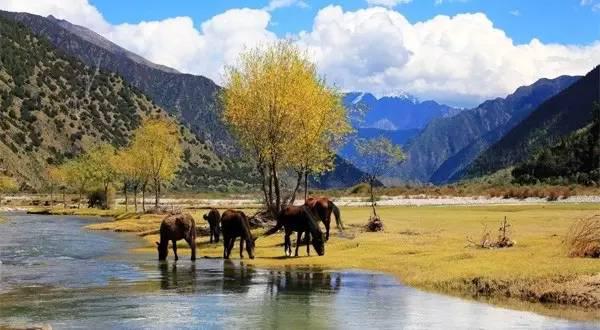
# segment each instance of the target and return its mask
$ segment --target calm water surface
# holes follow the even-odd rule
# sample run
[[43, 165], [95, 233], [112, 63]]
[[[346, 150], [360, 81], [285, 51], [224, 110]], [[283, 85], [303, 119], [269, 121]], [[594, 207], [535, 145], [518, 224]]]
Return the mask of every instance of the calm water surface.
[[423, 292], [403, 286], [389, 276], [359, 272], [331, 272], [314, 269], [271, 271], [249, 267], [237, 260], [227, 262], [215, 259], [201, 259], [195, 263], [185, 260], [158, 263], [153, 255], [133, 255], [126, 252], [140, 243], [131, 235], [85, 231], [82, 226], [97, 220], [73, 217], [58, 217], [11, 214], [4, 217], [9, 221], [0, 224], [0, 325], [50, 324], [54, 329], [71, 328], [152, 328], [157, 329], [180, 328], [284, 328], [288, 329], [353, 328], [417, 329], [428, 328], [459, 329], [585, 329], [600, 328], [598, 323], [570, 322], [529, 313], [509, 310], [469, 301]]

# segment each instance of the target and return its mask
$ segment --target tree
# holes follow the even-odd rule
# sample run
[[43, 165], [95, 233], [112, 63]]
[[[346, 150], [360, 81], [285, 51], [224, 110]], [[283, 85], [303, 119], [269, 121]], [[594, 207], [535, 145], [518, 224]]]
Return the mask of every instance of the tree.
[[147, 176], [144, 170], [144, 165], [140, 157], [138, 156], [141, 152], [141, 150], [135, 150], [133, 145], [125, 149], [119, 151], [114, 159], [114, 166], [116, 169], [122, 183], [122, 187], [125, 198], [126, 213], [128, 210], [128, 192], [130, 188], [133, 192], [134, 204], [134, 210], [137, 214], [138, 209], [137, 198], [138, 192], [143, 183], [147, 181]]
[[60, 167], [51, 165], [46, 170], [46, 175], [48, 184], [50, 191], [50, 196], [51, 200], [50, 204], [51, 208], [54, 204], [54, 191], [57, 189], [61, 191], [62, 195], [63, 207], [66, 208], [66, 203], [65, 192], [67, 184], [67, 179], [65, 171]]
[[110, 204], [109, 201], [109, 189], [117, 177], [117, 171], [115, 167], [115, 148], [109, 144], [102, 144], [89, 151], [86, 157], [92, 169], [93, 177], [92, 182], [101, 185], [105, 196], [103, 208], [108, 209]]
[[[130, 147], [135, 150], [137, 159], [136, 163], [141, 171], [146, 174], [148, 179], [152, 184], [155, 195], [155, 207], [158, 208], [160, 201], [161, 187], [174, 179], [176, 172], [182, 163], [182, 156], [183, 152], [182, 147], [181, 138], [178, 127], [173, 121], [166, 119], [147, 119], [139, 128], [135, 130]], [[146, 181], [142, 183], [143, 193], [145, 192]]]
[[[315, 67], [299, 49], [288, 42], [279, 42], [269, 47], [254, 49], [241, 54], [238, 66], [226, 68], [225, 87], [221, 96], [224, 107], [224, 117], [235, 133], [240, 143], [254, 160], [261, 179], [261, 185], [267, 209], [274, 214], [278, 213], [284, 206], [293, 201], [302, 179], [308, 173], [319, 173], [332, 167], [332, 148], [351, 130], [339, 93], [333, 88], [327, 86], [324, 80], [318, 77]], [[283, 196], [284, 185], [281, 174], [286, 171], [294, 171], [298, 174], [296, 184], [287, 197]]]
[[15, 179], [12, 178], [7, 176], [0, 176], [0, 206], [3, 198], [3, 194], [15, 192], [18, 190], [18, 185]]
[[395, 166], [397, 166], [405, 160], [405, 155], [400, 147], [394, 144], [388, 139], [384, 137], [367, 139], [357, 139], [355, 144], [357, 156], [354, 162], [358, 168], [365, 172], [365, 176], [364, 180], [369, 184], [370, 189], [371, 205], [374, 218], [378, 218], [376, 211], [374, 187], [379, 180]]
[[79, 195], [77, 208], [81, 208], [81, 200], [89, 185], [94, 182], [96, 177], [94, 171], [94, 165], [88, 154], [81, 154], [73, 159], [68, 161], [61, 166], [61, 168], [65, 173], [68, 186], [72, 187]]

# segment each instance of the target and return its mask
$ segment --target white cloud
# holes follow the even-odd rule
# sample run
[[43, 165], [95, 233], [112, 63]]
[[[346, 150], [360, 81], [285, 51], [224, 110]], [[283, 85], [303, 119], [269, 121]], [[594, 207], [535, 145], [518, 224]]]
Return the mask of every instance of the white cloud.
[[263, 10], [268, 11], [273, 11], [282, 8], [290, 7], [294, 6], [302, 8], [308, 8], [309, 6], [307, 2], [302, 0], [271, 0], [267, 6], [263, 8]]
[[521, 14], [521, 12], [517, 9], [513, 10], [512, 9], [509, 13], [513, 16], [520, 16]]
[[398, 12], [382, 8], [370, 8], [347, 13], [339, 6], [331, 6], [320, 10], [311, 31], [301, 33], [298, 42], [308, 48], [321, 72], [344, 89], [371, 91], [381, 95], [394, 94], [404, 90], [421, 98], [430, 98], [456, 105], [473, 105], [488, 98], [505, 95], [522, 85], [530, 84], [542, 77], [554, 77], [564, 74], [584, 74], [600, 62], [600, 41], [586, 46], [544, 44], [535, 38], [526, 44], [516, 44], [501, 30], [493, 26], [492, 22], [483, 14], [461, 14], [453, 17], [438, 16], [426, 21], [411, 24]]
[[367, 4], [370, 6], [381, 6], [391, 8], [401, 4], [406, 4], [412, 2], [412, 0], [366, 0]]
[[[542, 77], [554, 77], [564, 74], [576, 75], [584, 74], [600, 62], [600, 41], [585, 45], [545, 44], [536, 39], [524, 44], [517, 44], [501, 30], [495, 27], [488, 17], [481, 13], [440, 16], [422, 22], [410, 23], [399, 11], [378, 7], [345, 12], [340, 6], [329, 6], [319, 11], [310, 30], [290, 36], [301, 46], [305, 48], [317, 64], [321, 74], [344, 90], [357, 90], [370, 91], [380, 95], [398, 94], [403, 90], [424, 99], [433, 99], [455, 105], [472, 106], [483, 100], [508, 94], [520, 86], [532, 83]], [[257, 9], [231, 9], [196, 26], [190, 17], [177, 17], [156, 21], [114, 25], [109, 24], [96, 9], [85, 0], [0, 0], [0, 9], [31, 12], [42, 15], [53, 15], [90, 28], [118, 44], [156, 63], [170, 66], [183, 72], [205, 75], [220, 82], [223, 65], [234, 64], [240, 50], [277, 39], [276, 35], [269, 30], [271, 16], [268, 11]]]

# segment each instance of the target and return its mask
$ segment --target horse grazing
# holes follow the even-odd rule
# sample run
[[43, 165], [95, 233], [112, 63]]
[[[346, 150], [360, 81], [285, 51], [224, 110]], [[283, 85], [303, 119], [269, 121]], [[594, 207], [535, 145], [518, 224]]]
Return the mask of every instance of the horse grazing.
[[213, 243], [213, 239], [214, 237], [214, 242], [218, 243], [220, 238], [220, 214], [218, 210], [214, 208], [212, 208], [209, 212], [209, 213], [203, 215], [203, 218], [209, 223], [210, 231], [210, 243]]
[[192, 216], [188, 214], [177, 214], [168, 216], [162, 220], [160, 227], [160, 242], [156, 242], [158, 252], [159, 260], [166, 260], [168, 253], [168, 242], [172, 241], [172, 248], [175, 256], [175, 260], [178, 260], [176, 241], [183, 239], [187, 242], [191, 249], [191, 259], [192, 261], [196, 259], [196, 246], [195, 242], [196, 236], [196, 229], [195, 222]]
[[[263, 234], [267, 236], [276, 232], [283, 227], [285, 232], [284, 243], [285, 256], [291, 256], [291, 241], [290, 236], [293, 232], [297, 232], [297, 239], [296, 243], [295, 256], [298, 256], [299, 245], [301, 241], [302, 233], [307, 233], [304, 235], [310, 235], [312, 238], [312, 244], [319, 256], [324, 255], [325, 251], [323, 236], [322, 232], [315, 217], [311, 212], [309, 208], [305, 206], [288, 206], [279, 213], [277, 217], [277, 225]], [[307, 243], [307, 255], [310, 255], [310, 247]]]
[[339, 208], [327, 197], [309, 197], [305, 202], [305, 206], [309, 208], [313, 214], [317, 215], [317, 218], [321, 220], [325, 226], [326, 232], [325, 240], [329, 239], [331, 216], [332, 212], [334, 214], [336, 221], [336, 225], [340, 231], [344, 229]]
[[223, 259], [228, 259], [233, 248], [236, 238], [240, 236], [240, 258], [243, 259], [244, 241], [246, 244], [246, 250], [250, 259], [254, 259], [255, 240], [251, 235], [249, 223], [248, 219], [244, 213], [240, 211], [228, 210], [221, 215], [221, 225], [222, 229], [224, 250], [223, 255]]

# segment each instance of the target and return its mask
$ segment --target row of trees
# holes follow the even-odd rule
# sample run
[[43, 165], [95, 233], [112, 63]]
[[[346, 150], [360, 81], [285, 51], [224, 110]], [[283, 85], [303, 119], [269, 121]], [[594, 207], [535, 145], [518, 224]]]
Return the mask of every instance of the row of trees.
[[133, 192], [135, 212], [138, 210], [137, 196], [141, 190], [142, 196], [142, 206], [145, 211], [145, 193], [149, 188], [154, 192], [155, 202], [155, 207], [159, 207], [161, 188], [173, 180], [177, 170], [182, 162], [182, 154], [181, 137], [177, 126], [173, 121], [165, 119], [150, 119], [143, 122], [139, 128], [135, 130], [129, 145], [119, 150], [108, 144], [99, 145], [84, 153], [58, 166], [50, 166], [47, 170], [47, 177], [51, 194], [51, 200], [54, 200], [54, 192], [58, 190], [63, 193], [63, 203], [66, 208], [65, 191], [69, 190], [79, 194], [78, 209], [81, 205], [81, 201], [84, 194], [92, 189], [102, 189], [105, 197], [103, 208], [109, 208], [109, 189], [114, 186], [120, 186], [125, 198], [126, 211], [128, 207], [128, 192]]

